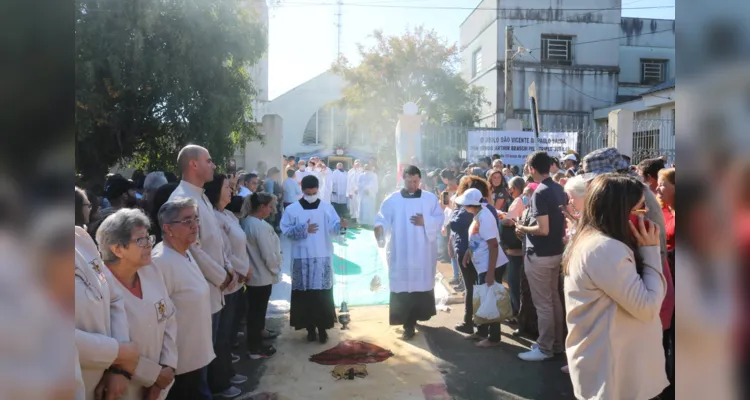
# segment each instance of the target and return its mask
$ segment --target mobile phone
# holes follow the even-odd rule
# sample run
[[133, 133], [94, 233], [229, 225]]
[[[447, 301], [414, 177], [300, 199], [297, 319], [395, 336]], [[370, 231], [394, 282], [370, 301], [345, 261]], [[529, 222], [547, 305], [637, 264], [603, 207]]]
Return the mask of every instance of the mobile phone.
[[442, 194], [442, 204], [444, 205], [448, 205], [449, 203], [449, 193], [446, 191], [445, 190]]

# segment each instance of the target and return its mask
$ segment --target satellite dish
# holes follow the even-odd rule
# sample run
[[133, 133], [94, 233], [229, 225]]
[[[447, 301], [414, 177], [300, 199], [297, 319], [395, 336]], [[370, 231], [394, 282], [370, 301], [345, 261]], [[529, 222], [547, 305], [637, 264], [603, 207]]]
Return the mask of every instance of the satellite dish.
[[404, 104], [403, 109], [403, 114], [406, 115], [417, 115], [417, 114], [419, 110], [418, 105], [413, 102], [408, 102]]

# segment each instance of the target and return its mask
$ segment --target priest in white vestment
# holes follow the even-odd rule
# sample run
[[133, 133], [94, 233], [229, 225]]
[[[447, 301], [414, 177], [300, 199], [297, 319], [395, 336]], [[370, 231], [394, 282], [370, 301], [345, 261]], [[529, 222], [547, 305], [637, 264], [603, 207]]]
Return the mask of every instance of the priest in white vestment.
[[436, 314], [434, 287], [438, 252], [437, 243], [444, 217], [437, 196], [431, 193], [419, 189], [421, 182], [421, 172], [416, 166], [404, 166], [403, 174], [404, 189], [389, 196], [383, 201], [375, 222], [375, 235], [381, 248], [385, 245], [389, 270], [390, 296], [389, 319], [391, 325], [403, 325], [404, 330], [403, 337], [406, 341], [415, 335], [416, 322], [428, 320]]
[[320, 189], [320, 196], [321, 200], [326, 202], [331, 203], [332, 189], [333, 184], [332, 177], [332, 172], [330, 168], [326, 165], [318, 160], [316, 160]]
[[306, 176], [302, 181], [303, 198], [287, 207], [281, 221], [281, 232], [292, 241], [292, 288], [290, 318], [290, 325], [297, 330], [308, 329], [308, 342], [317, 340], [326, 344], [328, 337], [326, 330], [332, 328], [336, 320], [335, 307], [333, 296], [333, 270], [332, 266], [333, 254], [333, 239], [341, 230], [347, 226], [346, 221], [342, 221], [329, 203], [319, 200], [319, 182], [315, 176]]
[[298, 162], [298, 168], [295, 172], [295, 178], [297, 182], [301, 184], [302, 179], [306, 176], [310, 175], [312, 173], [310, 171], [306, 170], [306, 163], [303, 159]]
[[347, 197], [349, 198], [350, 218], [356, 221], [359, 217], [359, 210], [358, 181], [359, 177], [361, 174], [361, 164], [359, 160], [355, 160], [352, 167], [347, 174]]
[[365, 167], [365, 171], [359, 176], [357, 186], [359, 198], [359, 214], [358, 223], [363, 226], [370, 227], [374, 225], [377, 208], [376, 202], [378, 191], [378, 178], [373, 169], [373, 165], [368, 163]]
[[343, 163], [338, 163], [335, 171], [332, 172], [331, 177], [332, 188], [331, 201], [332, 206], [333, 206], [340, 218], [344, 219], [348, 218], [347, 200], [348, 178], [347, 174], [344, 170]]

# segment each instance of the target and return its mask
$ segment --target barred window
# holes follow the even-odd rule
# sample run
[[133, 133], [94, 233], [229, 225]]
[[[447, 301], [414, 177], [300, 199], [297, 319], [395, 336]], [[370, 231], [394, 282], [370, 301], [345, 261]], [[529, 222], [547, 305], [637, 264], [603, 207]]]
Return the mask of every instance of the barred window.
[[572, 65], [572, 46], [573, 36], [565, 35], [558, 35], [542, 34], [542, 62], [546, 64], [565, 65]]
[[472, 55], [472, 75], [471, 73], [472, 78], [477, 76], [480, 71], [481, 73], [482, 65], [482, 51], [480, 47], [479, 49], [475, 50]]
[[667, 60], [641, 59], [641, 84], [653, 85], [661, 83], [666, 80], [666, 70]]

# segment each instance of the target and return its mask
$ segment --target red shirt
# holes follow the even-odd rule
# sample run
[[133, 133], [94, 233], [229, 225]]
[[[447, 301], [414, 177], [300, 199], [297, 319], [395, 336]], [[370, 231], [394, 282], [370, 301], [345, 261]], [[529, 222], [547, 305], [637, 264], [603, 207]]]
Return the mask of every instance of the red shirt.
[[668, 251], [674, 250], [675, 246], [675, 218], [671, 211], [668, 207], [664, 207], [662, 210], [664, 217], [665, 222], [666, 246]]

